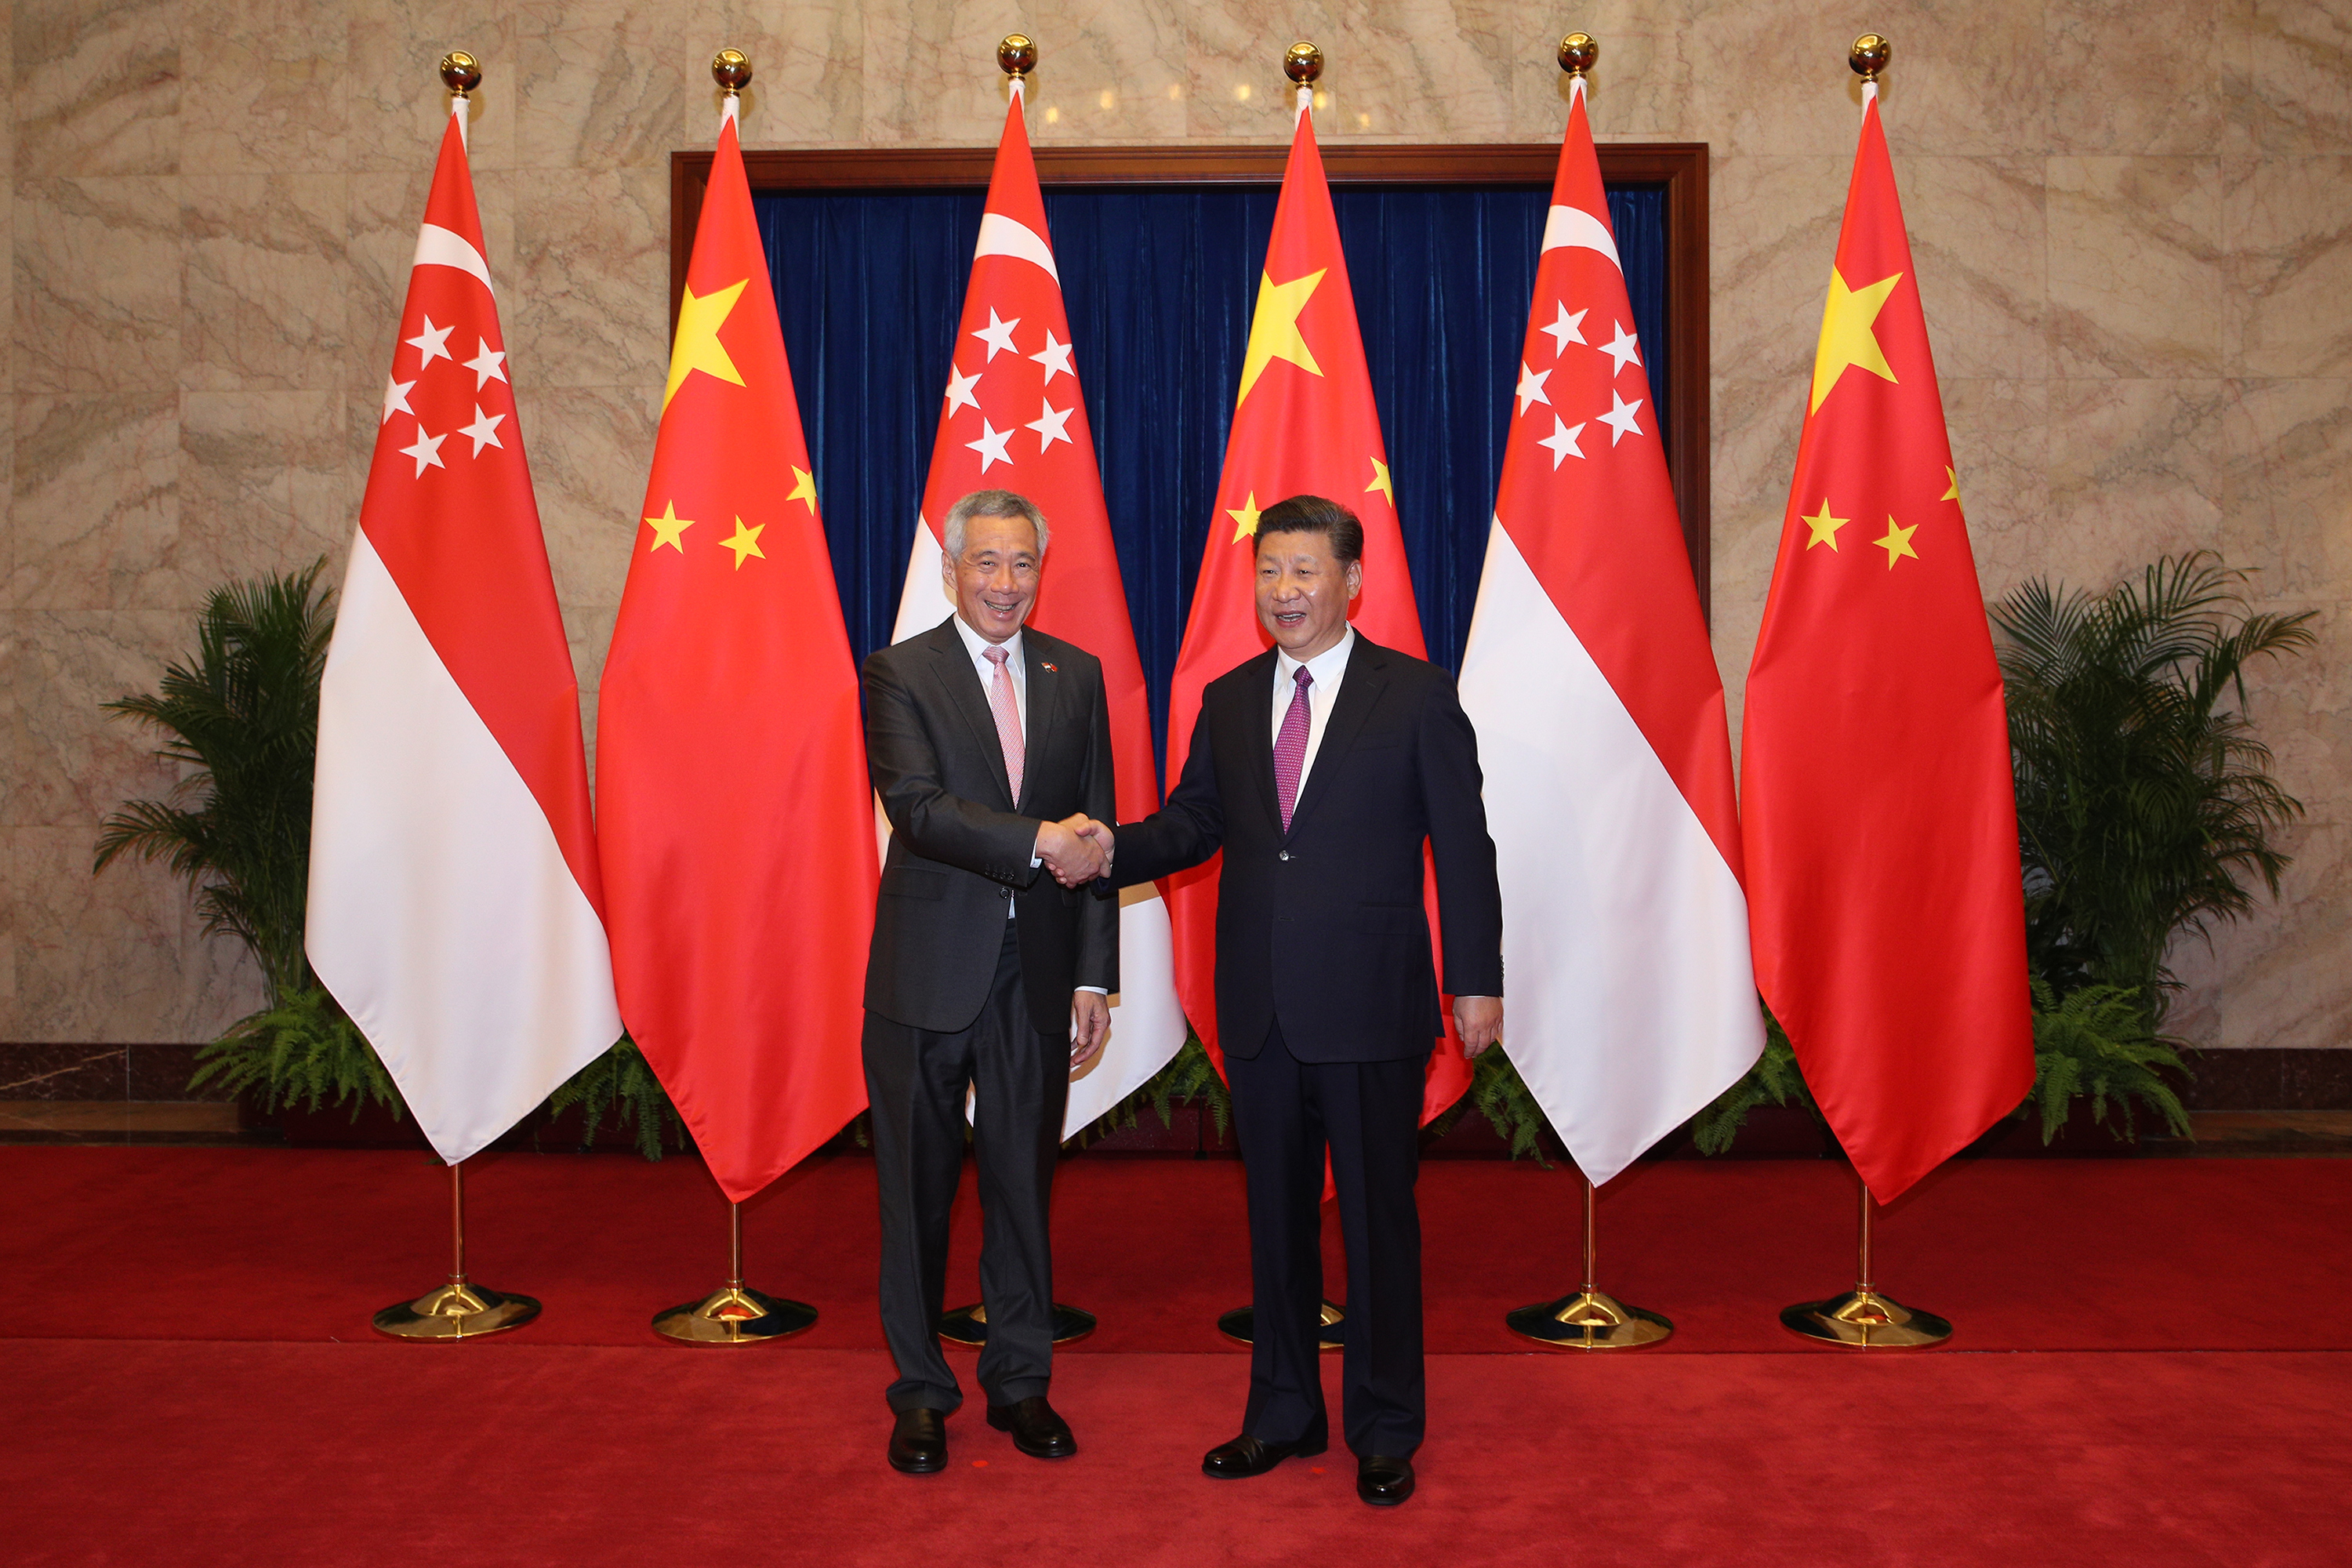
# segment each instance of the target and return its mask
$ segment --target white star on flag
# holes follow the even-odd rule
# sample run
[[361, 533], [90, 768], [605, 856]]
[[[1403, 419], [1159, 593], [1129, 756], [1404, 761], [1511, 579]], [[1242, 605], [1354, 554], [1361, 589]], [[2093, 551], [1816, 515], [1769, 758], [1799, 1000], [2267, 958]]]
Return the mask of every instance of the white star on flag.
[[992, 307], [990, 310], [990, 323], [988, 327], [977, 330], [969, 334], [977, 337], [989, 345], [988, 362], [992, 362], [999, 352], [1018, 352], [1012, 336], [1013, 330], [1019, 325], [1019, 317], [1008, 322], [1001, 320]]
[[426, 435], [420, 423], [415, 442], [410, 447], [399, 449], [404, 455], [412, 456], [415, 462], [415, 477], [420, 478], [427, 467], [446, 467], [439, 455], [439, 447], [447, 438], [446, 435], [436, 437]]
[[1551, 372], [1533, 373], [1523, 360], [1521, 378], [1515, 392], [1518, 401], [1517, 414], [1523, 416], [1533, 404], [1540, 403], [1549, 405], [1549, 398], [1543, 386]]
[[503, 447], [503, 443], [496, 435], [497, 426], [505, 419], [503, 415], [486, 415], [478, 403], [475, 407], [475, 419], [473, 424], [460, 427], [458, 432], [473, 441], [473, 456], [478, 457], [485, 446]]
[[436, 328], [428, 315], [422, 318], [423, 327], [419, 336], [404, 341], [407, 345], [418, 348], [422, 354], [419, 372], [436, 358], [453, 358], [445, 345], [453, 327]]
[[971, 393], [983, 373], [976, 372], [965, 376], [951, 364], [946, 394], [947, 403], [946, 416], [951, 416], [960, 407], [978, 407], [977, 400]]
[[1578, 444], [1581, 431], [1587, 426], [1582, 422], [1572, 427], [1567, 426], [1556, 413], [1553, 434], [1536, 444], [1552, 452], [1552, 468], [1557, 471], [1565, 458], [1571, 455], [1581, 458], [1583, 455]]
[[477, 392], [481, 391], [489, 380], [496, 379], [504, 382], [508, 379], [503, 369], [504, 353], [491, 349], [485, 339], [478, 339], [478, 353], [474, 358], [463, 363], [466, 368], [472, 370], [477, 375]]
[[983, 475], [997, 461], [1012, 462], [1005, 446], [1013, 432], [1012, 426], [1002, 432], [994, 430], [983, 414], [983, 433], [980, 438], [964, 444], [980, 455]]
[[1556, 303], [1557, 318], [1554, 323], [1538, 330], [1553, 338], [1555, 357], [1571, 342], [1580, 344], [1587, 343], [1580, 329], [1582, 321], [1590, 310], [1580, 310], [1572, 315], [1567, 311], [1563, 301]]
[[407, 393], [417, 384], [414, 381], [402, 384], [389, 377], [380, 425], [386, 423], [394, 412], [415, 414], [407, 400]]
[[1638, 338], [1627, 331], [1622, 322], [1615, 325], [1615, 338], [1611, 343], [1598, 346], [1601, 352], [1610, 354], [1615, 363], [1612, 368], [1612, 376], [1622, 369], [1628, 362], [1641, 364]]
[[1629, 404], [1612, 390], [1613, 409], [1598, 416], [1601, 421], [1612, 426], [1612, 449], [1626, 434], [1642, 434], [1636, 420], [1636, 414], [1643, 400], [1636, 399]]
[[1045, 349], [1040, 353], [1027, 357], [1044, 366], [1045, 371], [1045, 383], [1048, 387], [1055, 374], [1075, 374], [1070, 363], [1072, 344], [1057, 342], [1050, 327], [1046, 331]]
[[1023, 426], [1039, 433], [1041, 455], [1056, 440], [1071, 443], [1066, 428], [1068, 420], [1076, 410], [1076, 404], [1069, 409], [1055, 411], [1048, 400], [1045, 400], [1041, 418]]

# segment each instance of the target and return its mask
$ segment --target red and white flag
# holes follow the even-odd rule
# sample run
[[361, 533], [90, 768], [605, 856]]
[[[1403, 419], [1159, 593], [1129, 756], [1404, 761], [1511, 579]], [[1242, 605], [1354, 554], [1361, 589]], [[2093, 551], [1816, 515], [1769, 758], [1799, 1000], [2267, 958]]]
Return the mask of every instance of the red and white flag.
[[1478, 731], [1490, 829], [1497, 846], [1509, 994], [1506, 1050], [1585, 1175], [1600, 1184], [1745, 1074], [1762, 1050], [1724, 696], [1690, 570], [1579, 79], [1576, 83], [1538, 273], [1488, 552], [1461, 676], [1461, 698]]
[[[1269, 647], [1255, 609], [1255, 532], [1262, 509], [1302, 492], [1331, 499], [1357, 512], [1364, 531], [1363, 590], [1351, 613], [1352, 626], [1374, 641], [1421, 658], [1425, 649], [1350, 285], [1308, 107], [1309, 91], [1300, 89], [1294, 135], [1258, 290], [1213, 521], [1171, 687], [1168, 758], [1171, 784], [1180, 778], [1205, 685]], [[1178, 984], [1184, 1006], [1213, 1059], [1223, 1066], [1215, 1023], [1215, 917], [1222, 856], [1167, 881], [1175, 930]], [[1460, 1099], [1472, 1076], [1451, 1022], [1449, 1000], [1445, 1037], [1431, 1054], [1422, 1118], [1427, 1121]], [[1433, 872], [1423, 883], [1434, 949], [1438, 928]]]
[[[1148, 699], [1071, 349], [1066, 311], [1024, 118], [1023, 84], [1016, 79], [994, 166], [893, 638], [898, 642], [937, 626], [953, 607], [942, 590], [942, 519], [957, 499], [984, 487], [1013, 489], [1036, 503], [1050, 523], [1050, 558], [1029, 624], [1093, 653], [1102, 663], [1109, 707], [1117, 795], [1121, 820], [1148, 816], [1157, 798]], [[1169, 914], [1156, 886], [1124, 891], [1120, 917], [1120, 992], [1111, 998], [1111, 1025], [1104, 1050], [1069, 1089], [1064, 1137], [1085, 1129], [1150, 1078], [1183, 1046], [1187, 1026], [1175, 993]]]
[[320, 695], [306, 942], [312, 966], [382, 1058], [436, 1152], [453, 1163], [483, 1148], [619, 1036], [575, 682], [520, 437], [466, 153], [464, 101], [455, 106], [431, 186]]
[[599, 697], [598, 813], [622, 1014], [730, 1199], [747, 1199], [838, 1131], [866, 1104], [859, 1048], [863, 981], [878, 879], [858, 691], [772, 290], [729, 98], [685, 283], [651, 473]]

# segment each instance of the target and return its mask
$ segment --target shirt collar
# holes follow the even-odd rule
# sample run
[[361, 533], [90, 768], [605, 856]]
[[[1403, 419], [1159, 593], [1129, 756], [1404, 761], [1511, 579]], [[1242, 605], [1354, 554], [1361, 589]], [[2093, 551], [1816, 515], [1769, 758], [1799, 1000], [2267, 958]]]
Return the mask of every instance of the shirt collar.
[[[1328, 686], [1336, 676], [1344, 669], [1357, 637], [1350, 624], [1334, 647], [1305, 662], [1315, 686]], [[1301, 665], [1286, 651], [1277, 648], [1277, 681], [1284, 684], [1294, 683], [1296, 671]]]
[[950, 619], [971, 658], [977, 663], [985, 659], [985, 650], [992, 646], [1001, 646], [1008, 649], [1008, 668], [1025, 668], [1022, 663], [1024, 652], [1022, 629], [1018, 629], [1003, 645], [992, 645], [968, 624], [959, 613], [951, 613]]

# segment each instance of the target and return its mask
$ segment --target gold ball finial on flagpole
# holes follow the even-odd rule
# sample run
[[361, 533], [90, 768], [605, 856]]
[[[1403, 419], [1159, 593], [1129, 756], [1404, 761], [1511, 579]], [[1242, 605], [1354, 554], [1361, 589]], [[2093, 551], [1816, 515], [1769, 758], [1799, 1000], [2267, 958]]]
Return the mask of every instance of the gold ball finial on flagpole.
[[457, 50], [444, 55], [438, 64], [439, 74], [448, 90], [461, 98], [466, 98], [483, 78], [478, 59], [467, 52]]
[[1016, 79], [1024, 79], [1037, 66], [1038, 49], [1034, 40], [1026, 35], [1014, 33], [1006, 36], [997, 47], [996, 58], [1001, 69], [1008, 76]]
[[1312, 42], [1301, 40], [1293, 44], [1285, 51], [1283, 68], [1286, 75], [1292, 82], [1303, 86], [1310, 86], [1320, 79], [1324, 64], [1323, 52]]
[[737, 97], [752, 79], [753, 68], [747, 57], [735, 48], [723, 48], [714, 56], [710, 68], [713, 79], [728, 97]]
[[1596, 40], [1588, 34], [1579, 31], [1566, 35], [1559, 45], [1558, 58], [1561, 69], [1572, 78], [1581, 78], [1591, 70], [1597, 60], [1599, 47]]
[[1858, 37], [1849, 50], [1849, 67], [1867, 83], [1875, 84], [1879, 73], [1885, 69], [1891, 58], [1891, 43], [1884, 37], [1874, 32]]

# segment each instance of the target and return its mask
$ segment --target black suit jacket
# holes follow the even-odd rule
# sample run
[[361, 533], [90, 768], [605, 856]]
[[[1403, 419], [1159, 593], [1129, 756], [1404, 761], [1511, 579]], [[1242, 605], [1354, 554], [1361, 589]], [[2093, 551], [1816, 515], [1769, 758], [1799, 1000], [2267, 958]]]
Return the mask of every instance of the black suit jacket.
[[1444, 1027], [1423, 898], [1424, 841], [1434, 854], [1447, 993], [1502, 994], [1501, 910], [1494, 846], [1486, 829], [1475, 733], [1448, 675], [1431, 664], [1358, 637], [1287, 835], [1279, 824], [1271, 748], [1275, 652], [1268, 650], [1206, 686], [1180, 783], [1159, 814], [1116, 828], [1116, 880], [1123, 886], [1167, 876], [1223, 852], [1217, 920], [1217, 1023], [1224, 1052], [1254, 1058], [1278, 1016], [1286, 1047], [1301, 1061], [1337, 1062], [1395, 1059], [1426, 1052]]
[[1108, 821], [1116, 808], [1105, 684], [1098, 659], [1068, 643], [1025, 627], [1026, 726], [1023, 794], [1013, 801], [987, 693], [951, 620], [870, 656], [862, 669], [870, 778], [894, 830], [880, 882], [865, 995], [867, 1009], [904, 1025], [940, 1032], [960, 1031], [978, 1016], [997, 966], [1010, 898], [1015, 904], [1024, 985], [1033, 1024], [1043, 1033], [1066, 1033], [1072, 991], [1082, 984], [1118, 988], [1118, 903], [1107, 890], [1066, 890], [1030, 860], [1040, 823], [1082, 812]]

